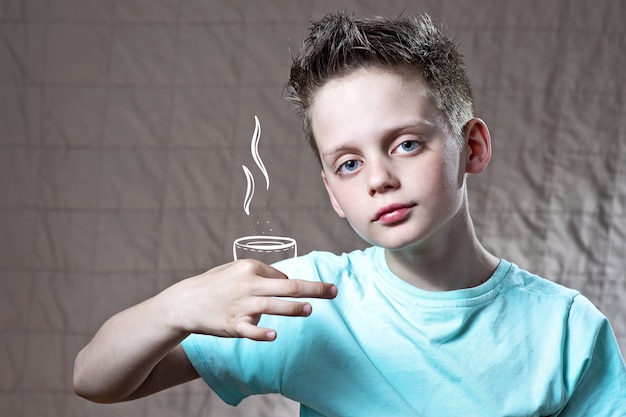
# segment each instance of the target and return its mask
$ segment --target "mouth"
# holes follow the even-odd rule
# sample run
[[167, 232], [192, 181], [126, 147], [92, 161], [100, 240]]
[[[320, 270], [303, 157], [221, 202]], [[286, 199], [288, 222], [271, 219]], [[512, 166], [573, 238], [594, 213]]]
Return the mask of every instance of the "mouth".
[[408, 215], [411, 209], [416, 205], [412, 203], [410, 204], [394, 204], [384, 207], [377, 211], [372, 220], [374, 222], [378, 222], [384, 224], [392, 224], [404, 220]]

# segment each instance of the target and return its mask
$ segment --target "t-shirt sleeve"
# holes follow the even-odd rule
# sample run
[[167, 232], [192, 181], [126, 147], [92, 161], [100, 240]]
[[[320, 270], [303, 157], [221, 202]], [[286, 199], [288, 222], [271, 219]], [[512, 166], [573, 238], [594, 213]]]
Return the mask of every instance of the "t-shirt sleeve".
[[561, 417], [596, 416], [594, 417], [626, 416], [626, 367], [614, 334], [608, 321], [592, 304], [589, 300], [579, 294], [573, 301], [568, 321], [565, 351], [565, 375], [569, 398], [564, 408], [557, 415]]
[[[307, 318], [263, 315], [258, 326], [276, 329], [278, 338], [272, 342], [260, 342], [239, 338], [225, 338], [196, 334], [190, 335], [182, 342], [182, 346], [191, 363], [208, 386], [227, 404], [236, 405], [250, 395], [281, 392], [288, 357], [296, 354], [297, 347], [293, 342]], [[296, 268], [300, 273], [298, 279], [319, 280], [315, 274], [315, 269], [310, 266], [307, 259], [298, 258], [298, 264], [305, 268]], [[292, 262], [285, 261], [272, 265], [281, 270], [293, 270]]]
[[224, 338], [195, 334], [190, 335], [182, 342], [182, 346], [191, 363], [208, 386], [227, 404], [236, 405], [250, 395], [275, 393], [280, 391], [284, 372], [285, 363], [284, 359], [292, 349], [290, 333], [298, 326], [290, 326], [303, 319], [294, 317], [263, 316], [260, 326], [278, 329], [278, 338], [272, 342], [261, 342], [240, 338]]
[[[215, 374], [219, 368], [214, 361], [226, 347], [215, 337], [193, 334], [184, 339], [181, 344], [188, 358], [205, 383], [226, 403], [235, 406], [248, 396], [235, 388], [238, 384], [219, 382], [219, 378]], [[223, 369], [221, 378], [227, 378]], [[229, 379], [233, 380], [232, 375]]]

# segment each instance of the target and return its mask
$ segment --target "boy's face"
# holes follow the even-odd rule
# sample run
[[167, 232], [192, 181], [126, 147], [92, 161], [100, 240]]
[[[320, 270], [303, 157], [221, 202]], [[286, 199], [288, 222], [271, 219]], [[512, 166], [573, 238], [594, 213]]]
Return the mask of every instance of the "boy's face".
[[377, 69], [363, 69], [330, 81], [317, 92], [311, 110], [311, 123], [321, 157], [323, 178], [334, 209], [340, 217], [346, 218], [356, 232], [369, 243], [390, 249], [419, 248], [440, 230], [453, 230], [451, 219], [463, 216], [461, 208], [465, 202], [465, 179], [467, 152], [450, 133], [439, 111], [425, 93], [425, 88], [420, 78]]

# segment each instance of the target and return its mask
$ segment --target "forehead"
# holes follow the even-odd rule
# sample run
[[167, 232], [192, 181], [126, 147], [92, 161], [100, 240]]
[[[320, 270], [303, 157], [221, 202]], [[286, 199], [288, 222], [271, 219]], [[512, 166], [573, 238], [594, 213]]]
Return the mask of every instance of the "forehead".
[[443, 127], [445, 123], [441, 113], [436, 107], [422, 79], [414, 73], [387, 70], [378, 68], [367, 68], [354, 71], [347, 75], [330, 80], [318, 90], [314, 97], [310, 111], [311, 126], [319, 151], [323, 153], [325, 148], [333, 145], [340, 141], [348, 141], [380, 136], [391, 130], [410, 125], [429, 125], [435, 127]]

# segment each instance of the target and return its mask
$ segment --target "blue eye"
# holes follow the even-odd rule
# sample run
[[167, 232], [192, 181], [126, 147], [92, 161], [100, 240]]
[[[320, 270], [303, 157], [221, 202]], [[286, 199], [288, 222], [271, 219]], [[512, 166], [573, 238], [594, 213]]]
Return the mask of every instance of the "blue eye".
[[360, 162], [356, 160], [349, 160], [340, 165], [338, 171], [339, 174], [345, 174], [350, 173], [355, 171], [359, 168], [360, 164]]
[[395, 149], [399, 152], [404, 153], [408, 153], [413, 152], [419, 148], [421, 144], [417, 141], [412, 140], [408, 140], [403, 142]]

